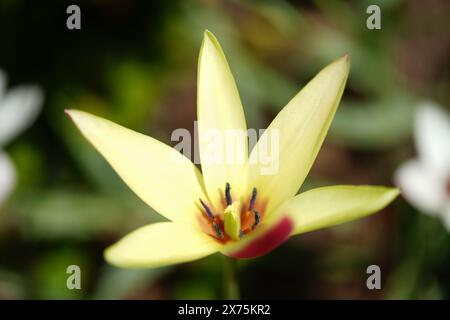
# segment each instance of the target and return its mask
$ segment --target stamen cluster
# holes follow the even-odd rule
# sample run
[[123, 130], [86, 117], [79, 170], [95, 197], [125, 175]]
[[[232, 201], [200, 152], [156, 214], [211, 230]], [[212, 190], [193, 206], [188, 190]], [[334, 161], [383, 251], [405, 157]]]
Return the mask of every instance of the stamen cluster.
[[247, 206], [243, 205], [238, 201], [234, 202], [231, 195], [231, 187], [229, 183], [226, 183], [224, 191], [224, 198], [225, 208], [221, 214], [215, 214], [211, 208], [201, 199], [199, 199], [202, 209], [203, 226], [206, 232], [217, 239], [223, 242], [226, 242], [230, 240], [238, 240], [256, 228], [261, 219], [261, 215], [255, 207], [257, 196], [257, 189], [253, 187], [251, 196]]

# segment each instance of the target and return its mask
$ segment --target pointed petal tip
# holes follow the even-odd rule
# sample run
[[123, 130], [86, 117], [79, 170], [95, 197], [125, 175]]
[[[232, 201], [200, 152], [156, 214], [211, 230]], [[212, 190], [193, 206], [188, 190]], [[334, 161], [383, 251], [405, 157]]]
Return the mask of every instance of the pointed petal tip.
[[341, 63], [347, 66], [347, 68], [350, 63], [350, 55], [349, 53], [345, 53], [342, 57], [337, 60], [337, 62]]
[[348, 52], [344, 54], [342, 58], [344, 61], [348, 62], [350, 60], [350, 56]]
[[398, 187], [384, 186], [374, 186], [372, 187], [377, 187], [385, 189], [388, 193], [394, 196], [395, 195], [396, 197], [399, 193], [400, 195], [400, 189]]
[[333, 61], [330, 65], [333, 65], [337, 67], [344, 68], [348, 73], [350, 62], [350, 57], [349, 53], [345, 53], [344, 55], [337, 59]]
[[70, 109], [64, 109], [64, 113], [71, 118], [72, 118], [71, 112], [73, 111]]
[[345, 53], [345, 54], [328, 65], [328, 67], [332, 67], [335, 71], [337, 71], [342, 74], [346, 79], [348, 75], [350, 70], [350, 57], [349, 53]]
[[72, 118], [76, 116], [76, 115], [87, 114], [85, 111], [74, 109], [69, 108], [65, 108], [64, 111], [65, 114]]
[[203, 38], [202, 43], [202, 47], [205, 46], [205, 43], [209, 43], [213, 45], [215, 48], [220, 49], [220, 45], [217, 39], [213, 33], [207, 29], [205, 29]]
[[121, 268], [125, 268], [128, 267], [128, 266], [122, 263], [115, 258], [115, 250], [116, 244], [111, 244], [111, 245], [105, 248], [103, 252], [103, 257], [106, 262], [111, 265], [117, 267]]
[[112, 244], [103, 251], [103, 257], [106, 262], [112, 266], [119, 268], [136, 269], [144, 268], [144, 266], [135, 265], [135, 264], [128, 262], [127, 264], [126, 260], [120, 258], [120, 252], [117, 252], [116, 248], [116, 244]]
[[369, 185], [365, 187], [369, 187], [372, 188], [375, 190], [383, 191], [385, 196], [387, 200], [387, 205], [400, 195], [401, 191], [399, 188], [395, 187], [378, 185], [372, 186], [374, 185]]
[[[379, 190], [384, 190], [384, 197], [385, 203], [378, 211], [392, 203], [401, 193], [400, 189], [396, 187], [379, 186], [378, 185]], [[372, 186], [375, 188], [378, 186], [374, 186]]]
[[401, 194], [401, 190], [399, 188], [395, 187], [389, 187], [390, 190], [391, 188], [390, 192], [392, 196], [393, 200], [394, 199]]
[[203, 35], [203, 42], [207, 41], [205, 40], [214, 41], [215, 39], [215, 37], [213, 33], [207, 29], [205, 29]]
[[213, 33], [208, 29], [205, 29], [204, 32], [204, 37], [214, 37]]
[[115, 265], [114, 260], [115, 259], [111, 259], [111, 250], [113, 246], [112, 244], [111, 246], [107, 247], [103, 252], [103, 257], [105, 261], [112, 265]]
[[386, 201], [386, 205], [385, 206], [389, 205], [392, 202], [401, 194], [401, 190], [400, 189], [396, 187], [380, 186], [372, 186], [373, 188], [377, 188], [380, 190], [384, 190], [384, 196]]
[[65, 110], [64, 108], [64, 113], [68, 116], [70, 120], [72, 120], [77, 127], [79, 127], [78, 124], [79, 116], [81, 116], [86, 113], [85, 112], [80, 110], [72, 109], [70, 109], [66, 108]]

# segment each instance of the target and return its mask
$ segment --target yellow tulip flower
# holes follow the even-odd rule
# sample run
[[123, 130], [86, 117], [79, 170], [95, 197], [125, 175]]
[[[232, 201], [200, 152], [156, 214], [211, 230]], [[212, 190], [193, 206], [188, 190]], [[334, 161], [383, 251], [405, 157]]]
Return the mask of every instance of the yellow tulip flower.
[[[198, 71], [198, 113], [199, 147], [202, 172], [186, 157], [159, 141], [83, 111], [73, 110], [66, 111], [86, 138], [104, 157], [129, 187], [146, 203], [170, 221], [146, 225], [132, 232], [104, 251], [106, 260], [116, 266], [130, 268], [156, 267], [191, 261], [219, 252], [234, 258], [253, 258], [267, 253], [281, 244], [291, 236], [331, 226], [365, 216], [380, 210], [392, 201], [399, 194], [398, 189], [378, 186], [333, 186], [314, 189], [296, 195], [311, 167], [322, 144], [341, 98], [349, 71], [349, 56], [345, 55], [324, 68], [287, 104], [271, 123], [249, 155], [246, 138], [242, 149], [232, 145], [221, 157], [241, 157], [244, 161], [232, 164], [226, 161], [212, 162], [205, 161], [208, 142], [205, 135], [206, 129], [213, 128], [224, 134], [229, 129], [247, 131], [243, 108], [235, 82], [219, 43], [212, 33], [206, 30], [200, 53]], [[256, 151], [261, 144], [267, 144], [271, 129], [279, 132], [279, 171], [275, 174], [261, 174], [262, 165]]]

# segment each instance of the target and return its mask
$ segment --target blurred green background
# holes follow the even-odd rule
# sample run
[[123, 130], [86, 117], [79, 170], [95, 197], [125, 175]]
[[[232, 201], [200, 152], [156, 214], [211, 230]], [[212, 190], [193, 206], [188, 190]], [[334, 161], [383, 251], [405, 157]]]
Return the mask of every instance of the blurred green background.
[[[411, 133], [413, 111], [419, 100], [426, 98], [450, 107], [450, 7], [448, 1], [389, 0], [383, 1], [193, 1], [39, 1], [1, 0], [0, 5], [0, 67], [8, 73], [11, 85], [28, 82], [39, 84], [45, 91], [44, 109], [34, 125], [6, 148], [17, 168], [18, 186], [0, 210], [0, 299], [113, 299], [222, 298], [222, 257], [218, 255], [174, 267], [149, 270], [122, 270], [107, 265], [102, 258], [103, 249], [136, 227], [163, 219], [126, 188], [109, 166], [80, 135], [62, 111], [66, 108], [77, 108], [102, 116], [171, 144], [170, 135], [175, 128], [192, 128], [196, 112], [196, 75], [198, 54], [204, 29], [210, 29], [221, 42], [239, 87], [249, 127], [264, 128], [293, 95], [326, 64], [348, 51], [351, 56], [352, 66], [346, 91], [330, 132], [304, 187], [333, 184], [393, 184], [392, 175], [399, 163], [415, 155]], [[238, 263], [242, 298], [269, 298], [444, 299], [450, 297], [450, 237], [438, 220], [423, 215], [400, 198], [381, 213], [358, 221], [293, 238], [267, 256]], [[380, 265], [382, 273], [382, 291], [366, 289], [366, 267], [372, 264]], [[69, 31], [66, 27], [66, 8], [70, 3], [81, 6], [81, 30]], [[68, 290], [66, 268], [72, 264], [80, 265], [82, 272], [82, 290]], [[368, 30], [366, 9], [372, 3], [381, 7], [382, 30]]]

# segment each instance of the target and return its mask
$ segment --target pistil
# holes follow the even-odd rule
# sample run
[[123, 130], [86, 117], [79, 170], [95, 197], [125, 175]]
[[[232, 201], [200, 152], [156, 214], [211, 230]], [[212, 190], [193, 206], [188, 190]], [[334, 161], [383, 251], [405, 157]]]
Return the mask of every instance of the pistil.
[[224, 214], [224, 225], [225, 233], [229, 236], [234, 240], [238, 240], [240, 239], [241, 227], [241, 212], [240, 203], [238, 202], [234, 202], [225, 209]]

